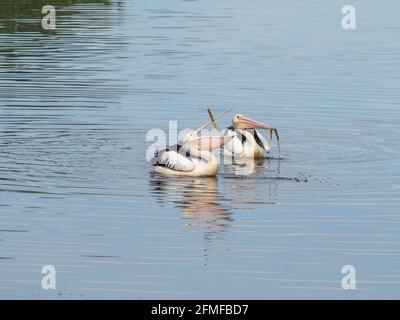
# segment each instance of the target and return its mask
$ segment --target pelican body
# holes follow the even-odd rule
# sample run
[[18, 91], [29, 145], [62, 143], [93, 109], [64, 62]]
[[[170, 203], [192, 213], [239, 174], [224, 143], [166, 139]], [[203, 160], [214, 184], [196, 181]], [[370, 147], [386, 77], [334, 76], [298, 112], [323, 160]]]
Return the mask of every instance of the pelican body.
[[217, 159], [212, 153], [213, 150], [221, 147], [232, 139], [233, 136], [226, 136], [222, 137], [216, 136], [198, 136], [199, 132], [207, 127], [216, 120], [227, 114], [231, 110], [228, 110], [215, 119], [212, 119], [193, 131], [186, 134], [182, 141], [182, 144], [177, 144], [160, 151], [157, 150], [150, 162], [153, 167], [155, 172], [163, 175], [172, 176], [185, 176], [189, 177], [214, 176], [217, 174], [219, 168]]
[[206, 136], [198, 137], [196, 131], [194, 131], [185, 136], [182, 144], [171, 146], [161, 151], [157, 151], [150, 162], [153, 167], [155, 172], [165, 175], [172, 176], [186, 176], [190, 177], [209, 176], [215, 176], [217, 173], [219, 168], [217, 158], [213, 155], [212, 151], [222, 146], [231, 140], [233, 136], [226, 136], [222, 137], [216, 136]]
[[256, 129], [260, 129], [277, 130], [269, 126], [246, 117], [238, 113], [232, 120], [232, 126], [226, 128], [225, 135], [228, 136], [232, 136], [232, 140], [224, 146], [224, 156], [232, 157], [253, 158], [264, 158], [264, 154], [270, 152], [271, 148], [267, 141]]

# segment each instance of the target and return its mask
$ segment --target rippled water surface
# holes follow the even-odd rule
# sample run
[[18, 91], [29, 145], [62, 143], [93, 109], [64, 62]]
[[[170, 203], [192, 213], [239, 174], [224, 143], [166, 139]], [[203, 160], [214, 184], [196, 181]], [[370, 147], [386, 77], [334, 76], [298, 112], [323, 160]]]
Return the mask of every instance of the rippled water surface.
[[[341, 28], [341, 4], [335, 1], [308, 3], [296, 1], [123, 1], [1, 0], [0, 9], [0, 298], [11, 298], [400, 298], [400, 187], [399, 164], [400, 35], [399, 2], [352, 1], [357, 10], [357, 30], [346, 31]], [[151, 143], [145, 140], [148, 129], [157, 128], [168, 129], [168, 120], [177, 120], [179, 128], [196, 127], [207, 120], [206, 107], [211, 105], [218, 114], [228, 107], [279, 128], [281, 137], [281, 161], [273, 144], [273, 159], [225, 165], [215, 178], [161, 178], [152, 174], [144, 154]], [[51, 1], [57, 8], [57, 30], [45, 32], [41, 27], [41, 7]], [[57, 271], [57, 290], [42, 290], [43, 265], [54, 265]], [[353, 265], [356, 269], [357, 290], [342, 290], [343, 265]]]

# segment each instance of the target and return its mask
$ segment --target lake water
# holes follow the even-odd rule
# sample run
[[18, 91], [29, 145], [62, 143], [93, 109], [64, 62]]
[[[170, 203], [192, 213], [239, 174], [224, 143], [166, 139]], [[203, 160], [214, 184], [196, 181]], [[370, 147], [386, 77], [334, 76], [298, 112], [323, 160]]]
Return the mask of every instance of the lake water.
[[[338, 298], [400, 298], [400, 142], [400, 77], [400, 2], [352, 1], [357, 10], [357, 30], [344, 31], [341, 26], [343, 2], [260, 1], [99, 1], [49, 1], [1, 0], [0, 12], [0, 298], [52, 299], [125, 298], [129, 299], [214, 298]], [[168, 129], [168, 120], [177, 120], [179, 128], [193, 128], [206, 121], [208, 105], [219, 114], [232, 105], [239, 112], [277, 127], [281, 136], [281, 160], [277, 159], [276, 142], [272, 144], [274, 158], [256, 163], [248, 175], [249, 166], [225, 165], [215, 178], [178, 179], [153, 176], [145, 157], [147, 131], [154, 128]], [[57, 30], [45, 32], [41, 27], [41, 6], [52, 2], [57, 8]], [[56, 269], [56, 290], [44, 290], [41, 285], [43, 265], [53, 265]], [[356, 290], [343, 290], [341, 269], [350, 264], [356, 269]], [[229, 125], [228, 116], [219, 124]]]

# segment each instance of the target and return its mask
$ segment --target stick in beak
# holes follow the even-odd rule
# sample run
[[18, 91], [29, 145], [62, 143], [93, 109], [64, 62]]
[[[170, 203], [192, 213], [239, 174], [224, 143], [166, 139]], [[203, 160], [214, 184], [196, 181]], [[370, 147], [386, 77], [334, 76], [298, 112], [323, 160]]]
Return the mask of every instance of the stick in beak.
[[[212, 120], [211, 120], [207, 122], [203, 125], [197, 129], [196, 128], [195, 132], [199, 132], [209, 126], [212, 122]], [[226, 115], [227, 114], [232, 111], [233, 108], [231, 108], [229, 109], [214, 119], [214, 122], [219, 119]]]
[[218, 127], [213, 115], [211, 108], [208, 108], [207, 110], [211, 121], [214, 128], [215, 129], [219, 130], [218, 129]]

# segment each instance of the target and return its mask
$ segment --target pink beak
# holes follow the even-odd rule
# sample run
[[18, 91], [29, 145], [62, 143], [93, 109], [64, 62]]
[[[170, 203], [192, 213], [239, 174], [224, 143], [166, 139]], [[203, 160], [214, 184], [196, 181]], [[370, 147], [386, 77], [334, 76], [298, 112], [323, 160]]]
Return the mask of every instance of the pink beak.
[[225, 136], [221, 137], [217, 136], [202, 136], [197, 139], [199, 148], [201, 150], [210, 152], [225, 145], [227, 143], [234, 137], [232, 136]]
[[267, 125], [244, 116], [242, 116], [239, 121], [237, 121], [236, 125], [238, 128], [245, 129], [273, 129], [273, 128]]

